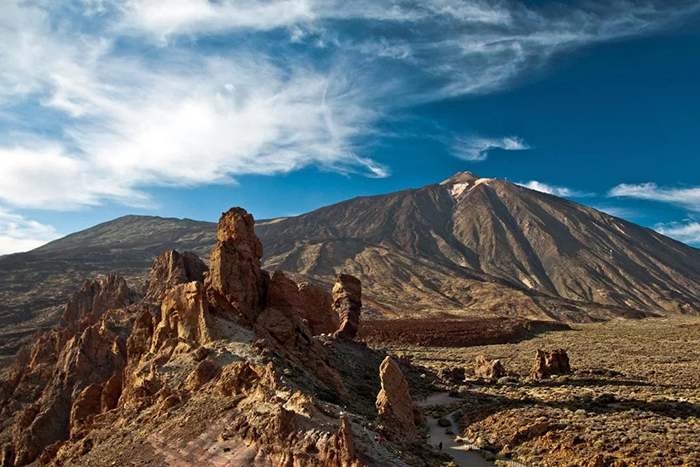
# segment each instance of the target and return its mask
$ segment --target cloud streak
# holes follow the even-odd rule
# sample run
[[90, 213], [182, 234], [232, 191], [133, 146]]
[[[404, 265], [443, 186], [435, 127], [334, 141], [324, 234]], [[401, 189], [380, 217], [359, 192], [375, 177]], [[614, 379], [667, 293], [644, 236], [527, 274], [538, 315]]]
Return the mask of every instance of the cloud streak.
[[609, 191], [608, 196], [613, 197], [619, 197], [653, 201], [666, 203], [676, 205], [692, 211], [700, 212], [700, 187], [684, 188], [675, 188], [663, 187], [651, 182], [638, 184], [620, 184]]
[[0, 209], [0, 255], [31, 250], [59, 237], [59, 235], [53, 227], [30, 220], [2, 209]]
[[455, 139], [453, 146], [453, 155], [463, 160], [476, 162], [486, 160], [493, 150], [518, 151], [528, 150], [530, 147], [523, 139], [516, 136], [507, 136], [509, 137], [497, 138], [471, 137], [459, 137]]
[[561, 197], [589, 197], [594, 196], [594, 194], [580, 191], [565, 187], [557, 186], [533, 180], [528, 182], [516, 183], [519, 185], [532, 190]]
[[700, 245], [700, 223], [693, 221], [687, 221], [684, 223], [680, 223], [676, 222], [663, 224], [663, 223], [658, 224], [655, 226], [655, 230], [660, 233], [685, 243], [691, 244]]

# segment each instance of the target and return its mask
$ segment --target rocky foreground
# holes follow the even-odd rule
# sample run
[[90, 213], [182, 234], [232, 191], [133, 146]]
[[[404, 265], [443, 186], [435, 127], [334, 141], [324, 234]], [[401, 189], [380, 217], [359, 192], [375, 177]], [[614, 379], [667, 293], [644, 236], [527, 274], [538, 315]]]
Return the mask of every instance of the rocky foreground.
[[340, 275], [331, 295], [308, 284], [297, 284], [278, 271], [271, 275], [261, 268], [262, 246], [253, 229], [253, 217], [238, 207], [222, 215], [209, 268], [194, 254], [169, 250], [156, 259], [145, 295], [142, 299], [117, 275], [86, 283], [66, 304], [60, 325], [35, 337], [31, 347], [21, 350], [7, 380], [0, 385], [2, 466], [47, 465], [173, 465], [288, 466], [439, 465], [440, 456], [418, 439], [422, 424], [421, 412], [413, 408], [407, 378], [415, 388], [423, 384], [413, 368], [353, 341], [358, 329], [362, 303], [360, 282], [352, 276]]

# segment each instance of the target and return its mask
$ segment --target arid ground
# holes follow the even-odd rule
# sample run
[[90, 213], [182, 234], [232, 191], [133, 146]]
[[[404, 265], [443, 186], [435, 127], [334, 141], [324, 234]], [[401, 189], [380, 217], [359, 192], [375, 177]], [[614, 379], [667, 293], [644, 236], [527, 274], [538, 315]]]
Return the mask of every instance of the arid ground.
[[[446, 413], [461, 409], [460, 431], [467, 439], [488, 451], [529, 465], [552, 466], [700, 466], [700, 318], [677, 317], [665, 319], [617, 320], [603, 323], [571, 325], [572, 330], [546, 332], [516, 343], [453, 348], [439, 347], [421, 347], [399, 344], [391, 347], [397, 355], [412, 356], [414, 362], [440, 373], [459, 367], [466, 367], [467, 381], [450, 387], [464, 399], [442, 410]], [[529, 376], [536, 349], [566, 348], [572, 364], [572, 373], [544, 381], [533, 381]], [[474, 378], [472, 371], [477, 355], [500, 359], [512, 376], [489, 382]]]

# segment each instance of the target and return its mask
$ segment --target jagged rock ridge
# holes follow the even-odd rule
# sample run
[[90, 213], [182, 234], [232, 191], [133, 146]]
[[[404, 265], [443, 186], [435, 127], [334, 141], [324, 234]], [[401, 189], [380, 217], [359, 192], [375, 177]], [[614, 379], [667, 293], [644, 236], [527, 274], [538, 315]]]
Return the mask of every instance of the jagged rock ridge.
[[[238, 207], [223, 214], [209, 270], [196, 256], [168, 250], [155, 260], [146, 299], [138, 301], [119, 275], [87, 284], [69, 301], [62, 324], [34, 339], [32, 347], [19, 354], [10, 378], [2, 382], [0, 394], [0, 437], [4, 465], [20, 467], [38, 460], [41, 465], [114, 465], [127, 456], [136, 464], [181, 465], [241, 465], [358, 467], [362, 465], [404, 465], [401, 459], [383, 447], [371, 447], [371, 435], [357, 425], [369, 421], [340, 407], [341, 403], [364, 412], [375, 400], [362, 400], [363, 395], [350, 398], [347, 366], [377, 361], [377, 353], [347, 339], [317, 338], [309, 322], [329, 326], [332, 310], [330, 297], [308, 285], [300, 288], [278, 271], [271, 276], [259, 267], [262, 249], [253, 229], [253, 217]], [[355, 360], [336, 356], [345, 352], [362, 355]], [[357, 283], [355, 278], [341, 276], [338, 283]], [[302, 311], [308, 304], [317, 298], [318, 302]], [[396, 444], [411, 441], [398, 438]]]

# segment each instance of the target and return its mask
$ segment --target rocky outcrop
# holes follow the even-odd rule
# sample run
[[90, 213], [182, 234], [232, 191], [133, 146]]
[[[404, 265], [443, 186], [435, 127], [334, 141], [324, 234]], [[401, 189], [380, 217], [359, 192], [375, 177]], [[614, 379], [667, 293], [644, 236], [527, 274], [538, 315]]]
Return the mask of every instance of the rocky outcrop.
[[413, 402], [409, 390], [408, 384], [399, 366], [391, 357], [387, 356], [380, 366], [380, 375], [381, 389], [376, 401], [376, 407], [378, 411], [378, 419], [384, 431], [392, 440], [411, 442], [417, 437]]
[[188, 350], [199, 345], [209, 342], [215, 338], [213, 319], [209, 310], [209, 306], [203, 285], [195, 282], [173, 286], [166, 294], [161, 305], [161, 319], [154, 333], [152, 344], [150, 351], [155, 352], [161, 351], [167, 347], [172, 351]]
[[198, 282], [203, 283], [204, 279], [204, 274], [209, 270], [204, 262], [194, 253], [187, 251], [181, 253], [175, 250], [167, 250], [157, 257], [150, 272], [146, 295], [146, 299], [159, 304], [164, 298], [168, 290], [179, 284], [184, 284], [190, 282]]
[[121, 374], [117, 372], [104, 384], [101, 394], [100, 400], [101, 408], [100, 412], [106, 412], [112, 410], [117, 407], [122, 390], [122, 379]]
[[491, 380], [503, 377], [507, 375], [506, 371], [500, 360], [488, 360], [484, 355], [479, 355], [476, 359], [474, 370], [475, 375], [478, 377]]
[[543, 350], [538, 349], [536, 353], [535, 362], [531, 371], [531, 377], [535, 379], [546, 379], [553, 375], [568, 373], [571, 369], [568, 355], [564, 349], [556, 349], [548, 352]]
[[350, 340], [354, 339], [357, 333], [359, 327], [362, 304], [361, 296], [362, 294], [362, 286], [360, 280], [353, 276], [346, 274], [340, 274], [332, 290], [333, 298], [333, 308], [340, 318], [340, 326], [334, 335], [340, 338]]
[[269, 279], [268, 274], [261, 270], [262, 245], [255, 233], [253, 217], [241, 208], [233, 208], [222, 215], [218, 225], [217, 243], [210, 257], [210, 270], [206, 280], [207, 293], [212, 303], [222, 309], [235, 309], [248, 324], [254, 323], [264, 303], [264, 295]]
[[101, 399], [103, 386], [99, 384], [91, 384], [82, 390], [73, 403], [70, 414], [70, 435], [73, 440], [83, 436], [85, 427], [89, 422], [89, 418], [102, 412], [102, 403]]
[[80, 328], [80, 324], [94, 324], [108, 310], [126, 307], [137, 300], [136, 294], [129, 289], [125, 279], [117, 274], [109, 274], [105, 279], [85, 281], [80, 290], [72, 295], [65, 307], [62, 317], [62, 324], [76, 331]]
[[[374, 390], [361, 394], [362, 402], [352, 399], [345, 384], [368, 364], [361, 356], [372, 355], [374, 368], [381, 358], [365, 347], [324, 336], [338, 329], [340, 337], [351, 339], [358, 329], [362, 287], [353, 276], [341, 276], [332, 296], [308, 284], [298, 285], [279, 271], [271, 277], [259, 268], [262, 249], [252, 227], [252, 217], [239, 208], [222, 215], [218, 243], [212, 258], [212, 272], [205, 275], [199, 259], [170, 250], [155, 260], [146, 299], [131, 306], [133, 294], [129, 291], [111, 296], [109, 290], [120, 290], [122, 281], [110, 276], [103, 286], [86, 285], [72, 303], [65, 324], [38, 337], [33, 347], [20, 353], [9, 380], [0, 386], [4, 412], [16, 411], [11, 442], [3, 454], [8, 464], [17, 467], [36, 461], [49, 465], [118, 465], [127, 444], [131, 456], [139, 452], [147, 457], [133, 462], [148, 464], [155, 454], [158, 465], [182, 465], [184, 451], [190, 464], [355, 467], [378, 464], [365, 437], [355, 437], [363, 413], [371, 412]], [[392, 359], [382, 364], [382, 390], [376, 402], [382, 424], [400, 442], [416, 439], [413, 407], [405, 379]], [[20, 401], [12, 395], [25, 388], [34, 391]], [[357, 361], [347, 362], [349, 355], [358, 355]], [[342, 326], [336, 309], [344, 315]], [[138, 442], [129, 436], [138, 432]], [[181, 430], [182, 437], [171, 432]], [[113, 443], [108, 450], [103, 443]]]
[[280, 271], [276, 271], [271, 277], [266, 298], [266, 307], [279, 309], [287, 314], [291, 312], [299, 315], [308, 325], [313, 335], [330, 334], [336, 331], [340, 324], [339, 316], [332, 308], [332, 295], [308, 283], [298, 284], [288, 278]]

